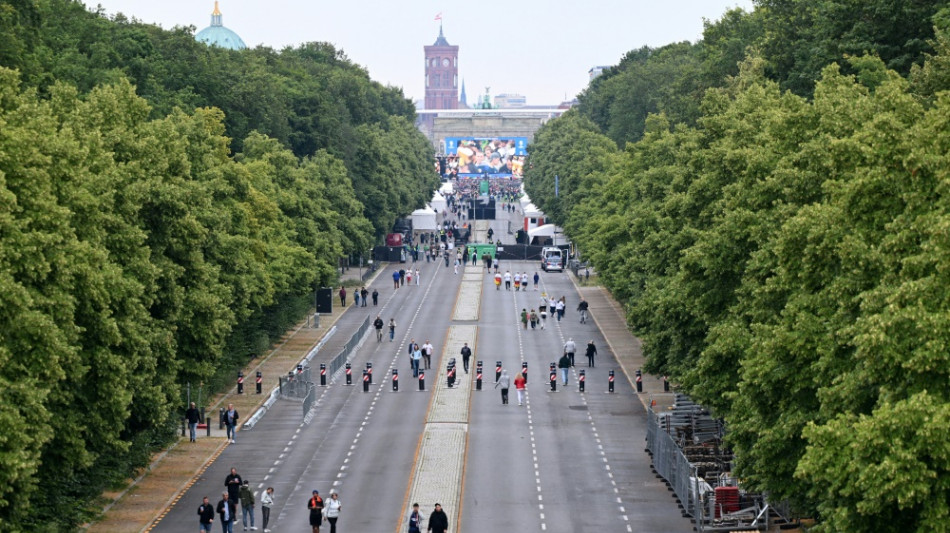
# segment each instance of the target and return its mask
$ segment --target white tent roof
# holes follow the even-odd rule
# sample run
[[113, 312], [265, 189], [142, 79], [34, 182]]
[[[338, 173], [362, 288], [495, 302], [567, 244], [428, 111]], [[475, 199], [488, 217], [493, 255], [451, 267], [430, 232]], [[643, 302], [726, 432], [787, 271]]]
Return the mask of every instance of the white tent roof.
[[418, 209], [412, 212], [413, 217], [414, 216], [435, 215], [436, 213], [432, 208], [427, 205], [423, 208]]
[[454, 192], [454, 187], [452, 183], [453, 182], [444, 182], [440, 187], [438, 191], [438, 192], [442, 193], [446, 193], [450, 194]]
[[543, 215], [543, 212], [539, 209], [533, 203], [529, 203], [529, 204], [523, 207], [524, 215], [527, 216], [533, 216], [535, 217]]
[[556, 226], [553, 224], [545, 224], [539, 227], [529, 230], [528, 233], [529, 237], [541, 236], [552, 237], [556, 234]]

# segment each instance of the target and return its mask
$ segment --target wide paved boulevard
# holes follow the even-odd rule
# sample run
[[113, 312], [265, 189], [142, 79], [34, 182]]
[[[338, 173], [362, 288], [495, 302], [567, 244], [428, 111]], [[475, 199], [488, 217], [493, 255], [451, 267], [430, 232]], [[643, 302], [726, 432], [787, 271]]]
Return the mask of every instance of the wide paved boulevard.
[[[309, 532], [307, 501], [314, 488], [326, 499], [331, 488], [339, 492], [343, 506], [338, 525], [339, 533], [406, 532], [406, 517], [414, 498], [439, 499], [449, 515], [450, 531], [675, 532], [692, 530], [663, 483], [652, 474], [648, 455], [644, 451], [645, 413], [593, 323], [580, 324], [575, 310], [578, 296], [567, 274], [541, 272], [540, 291], [499, 291], [483, 267], [467, 266], [456, 275], [452, 268], [422, 261], [420, 286], [392, 287], [391, 270], [380, 273], [373, 285], [380, 290], [379, 307], [351, 308], [345, 314], [396, 319], [396, 340], [378, 342], [371, 330], [350, 360], [355, 370], [372, 361], [375, 369], [374, 385], [365, 393], [356, 375], [355, 386], [343, 386], [343, 375], [333, 376], [329, 386], [317, 389], [318, 401], [308, 424], [303, 419], [300, 403], [280, 400], [252, 430], [242, 431], [155, 527], [154, 531], [180, 532], [197, 530], [196, 510], [203, 495], [218, 502], [230, 467], [235, 467], [257, 493], [256, 524], [260, 529], [260, 491], [271, 485], [275, 491], [270, 530], [277, 532]], [[566, 296], [568, 313], [562, 322], [548, 318], [546, 330], [522, 330], [518, 316], [522, 308], [536, 308], [542, 291], [555, 296]], [[526, 406], [519, 407], [513, 386], [510, 405], [503, 405], [493, 385], [495, 362], [500, 360], [513, 377], [525, 361], [530, 366]], [[565, 340], [572, 337], [579, 347], [569, 385], [549, 393], [549, 365], [560, 357]], [[410, 339], [433, 342], [435, 352], [423, 393], [412, 376], [407, 349]], [[460, 386], [449, 390], [444, 383], [447, 358], [459, 357]], [[469, 339], [475, 344], [471, 374], [462, 373], [458, 346]], [[588, 369], [582, 350], [592, 338], [599, 350], [595, 368]], [[483, 391], [474, 390], [474, 363], [477, 359], [485, 362]], [[535, 262], [508, 262], [501, 269], [535, 273]], [[607, 395], [607, 371], [617, 369], [616, 393]], [[586, 393], [578, 392], [577, 372], [587, 371]], [[393, 367], [399, 370], [400, 389], [394, 393], [390, 379]], [[507, 233], [507, 222], [493, 221], [495, 232]], [[427, 517], [435, 501], [418, 501]], [[317, 354], [314, 365], [333, 356]], [[221, 531], [216, 517], [213, 531]]]

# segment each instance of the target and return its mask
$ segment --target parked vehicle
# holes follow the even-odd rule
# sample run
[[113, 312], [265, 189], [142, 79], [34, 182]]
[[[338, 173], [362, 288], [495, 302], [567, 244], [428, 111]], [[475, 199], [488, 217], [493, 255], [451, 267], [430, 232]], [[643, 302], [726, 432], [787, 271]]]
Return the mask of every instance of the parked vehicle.
[[564, 253], [560, 248], [552, 247], [546, 247], [542, 249], [541, 256], [541, 269], [546, 272], [551, 271], [563, 271], [564, 265]]

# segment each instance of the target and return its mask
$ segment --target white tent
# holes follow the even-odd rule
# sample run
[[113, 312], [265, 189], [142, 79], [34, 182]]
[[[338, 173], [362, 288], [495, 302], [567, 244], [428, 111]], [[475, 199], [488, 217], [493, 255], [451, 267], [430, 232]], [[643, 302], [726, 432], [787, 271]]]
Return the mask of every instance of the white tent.
[[432, 199], [430, 203], [431, 208], [437, 213], [441, 212], [446, 209], [447, 203], [445, 197], [438, 192], [435, 192]]
[[543, 212], [532, 203], [527, 203], [529, 204], [523, 206], [524, 217], [543, 217]]
[[543, 237], [553, 237], [556, 232], [556, 226], [553, 224], [545, 224], [536, 228], [529, 230], [528, 235], [532, 238], [536, 236]]
[[520, 205], [522, 209], [529, 205], [533, 205], [528, 195], [526, 194], [520, 198]]
[[446, 194], [453, 194], [454, 192], [454, 187], [452, 182], [444, 182], [440, 187], [438, 191], [439, 193]]
[[427, 206], [426, 208], [418, 209], [412, 213], [413, 231], [431, 231], [438, 228], [436, 220], [436, 212]]
[[528, 242], [532, 244], [540, 243], [541, 244], [546, 244], [554, 241], [555, 235], [561, 233], [554, 224], [545, 224], [528, 231]]

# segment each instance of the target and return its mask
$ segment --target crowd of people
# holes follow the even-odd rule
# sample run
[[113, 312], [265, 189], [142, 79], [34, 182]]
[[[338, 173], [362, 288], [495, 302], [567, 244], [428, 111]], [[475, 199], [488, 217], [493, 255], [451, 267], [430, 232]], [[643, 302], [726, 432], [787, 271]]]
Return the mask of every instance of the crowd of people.
[[[256, 500], [254, 491], [250, 487], [249, 480], [243, 479], [235, 467], [231, 469], [224, 482], [226, 489], [221, 494], [221, 499], [214, 506], [206, 495], [196, 511], [199, 517], [199, 533], [211, 533], [216, 514], [223, 533], [232, 533], [237, 522], [239, 507], [243, 531], [256, 531], [255, 518]], [[342, 503], [338, 492], [334, 489], [329, 490], [329, 499], [323, 500], [318, 489], [314, 489], [307, 501], [308, 520], [313, 533], [319, 533], [324, 521], [330, 526], [329, 533], [337, 533], [337, 525], [342, 513]], [[408, 517], [408, 533], [421, 533], [423, 524], [427, 523], [426, 531], [434, 533], [445, 533], [448, 529], [448, 518], [440, 504], [436, 503], [427, 520], [420, 511], [419, 504], [414, 503]], [[269, 533], [270, 513], [275, 501], [274, 487], [268, 487], [261, 495], [260, 503], [263, 533]]]

